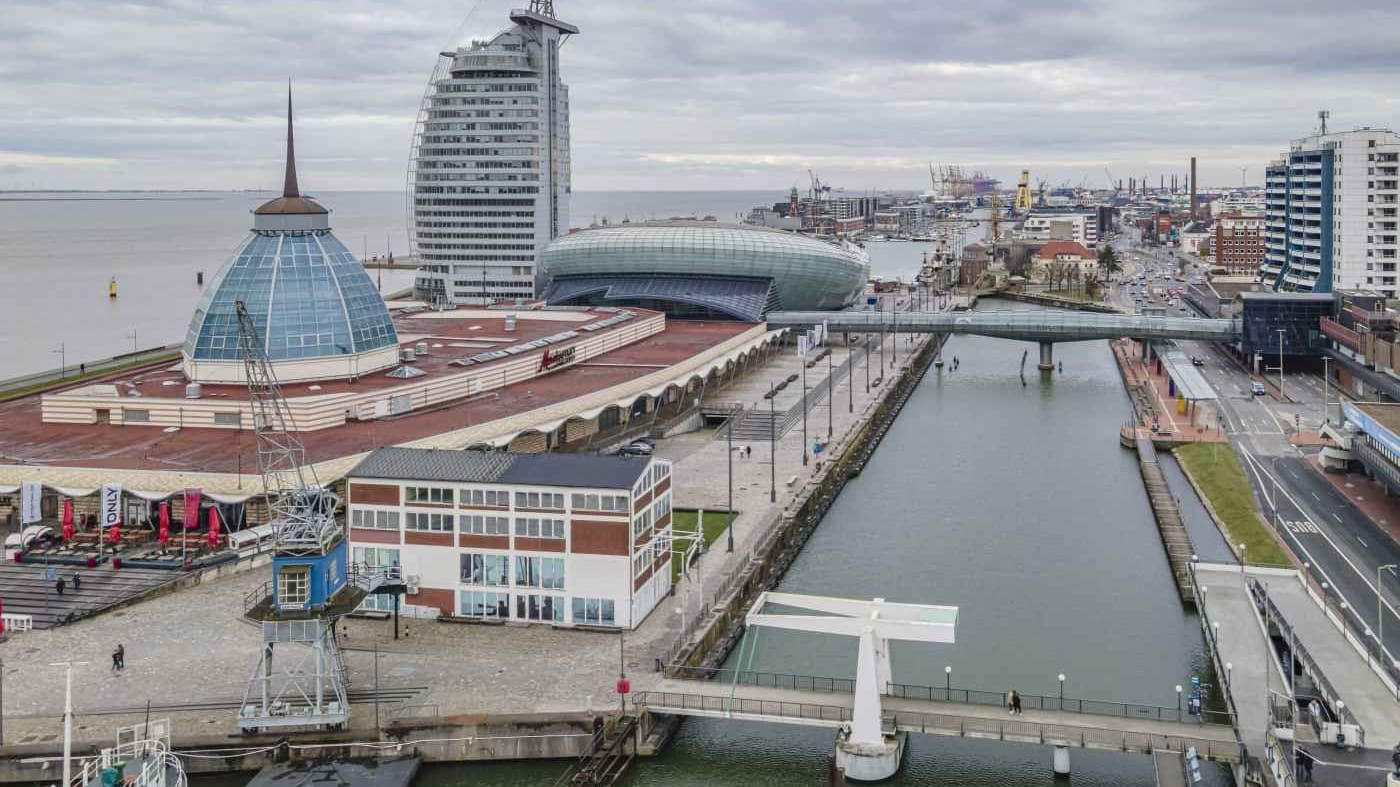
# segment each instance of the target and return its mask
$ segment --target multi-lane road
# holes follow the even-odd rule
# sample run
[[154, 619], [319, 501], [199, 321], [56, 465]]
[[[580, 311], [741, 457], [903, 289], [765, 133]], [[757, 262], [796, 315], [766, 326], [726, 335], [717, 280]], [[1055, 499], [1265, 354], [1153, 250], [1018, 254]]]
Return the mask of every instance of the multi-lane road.
[[[1208, 342], [1180, 342], [1185, 352], [1204, 361], [1201, 371], [1215, 392], [1221, 423], [1246, 468], [1263, 512], [1277, 523], [1280, 535], [1313, 575], [1336, 590], [1346, 603], [1342, 611], [1357, 629], [1377, 631], [1377, 571], [1380, 566], [1400, 563], [1400, 545], [1308, 463], [1304, 450], [1293, 445], [1289, 437], [1296, 430], [1317, 431], [1323, 419], [1324, 394], [1331, 399], [1331, 418], [1339, 418], [1335, 392], [1324, 393], [1324, 381], [1316, 374], [1284, 372], [1282, 383], [1288, 398], [1251, 395], [1253, 379], [1246, 368], [1224, 348]], [[1380, 603], [1385, 646], [1392, 658], [1400, 656], [1400, 578], [1392, 568], [1380, 571]], [[1127, 266], [1121, 278], [1129, 279], [1144, 271], [1149, 276], [1176, 272], [1177, 258], [1164, 252], [1139, 249], [1131, 237], [1120, 241]], [[1113, 297], [1122, 307], [1135, 308], [1132, 289], [1120, 284]], [[1269, 378], [1277, 384], [1276, 371]]]

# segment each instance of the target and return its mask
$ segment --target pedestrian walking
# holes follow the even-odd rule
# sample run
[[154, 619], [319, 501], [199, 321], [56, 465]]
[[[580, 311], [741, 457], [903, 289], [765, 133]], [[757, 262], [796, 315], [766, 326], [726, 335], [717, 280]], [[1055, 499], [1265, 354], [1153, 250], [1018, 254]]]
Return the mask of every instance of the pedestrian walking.
[[62, 578], [56, 579], [56, 586], [57, 595], [61, 597], [63, 595], [65, 587], [65, 582]]
[[118, 645], [116, 649], [112, 652], [111, 657], [112, 663], [110, 668], [113, 673], [120, 669], [121, 659], [121, 645]]
[[1006, 696], [1006, 705], [1009, 715], [1014, 715], [1015, 711], [1015, 690], [1009, 690]]
[[119, 643], [114, 654], [117, 671], [123, 671], [125, 666], [124, 661], [124, 644]]
[[1022, 715], [1022, 699], [1018, 692], [1013, 689], [1012, 693], [1013, 701], [1013, 710], [1016, 715]]
[[73, 576], [73, 587], [75, 591], [79, 590], [81, 586], [81, 582], [80, 575], [75, 572]]

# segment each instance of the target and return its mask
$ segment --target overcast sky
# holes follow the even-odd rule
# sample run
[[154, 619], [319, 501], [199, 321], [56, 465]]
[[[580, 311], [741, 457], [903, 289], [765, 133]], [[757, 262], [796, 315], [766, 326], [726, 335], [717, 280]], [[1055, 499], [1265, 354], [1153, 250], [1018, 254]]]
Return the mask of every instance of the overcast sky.
[[[1184, 172], [1188, 155], [1199, 156], [1202, 183], [1224, 185], [1260, 180], [1265, 162], [1316, 125], [1316, 109], [1330, 108], [1333, 128], [1400, 125], [1400, 5], [1393, 0], [1059, 0], [1050, 4], [1013, 0], [797, 0], [556, 0], [557, 15], [582, 29], [563, 49], [563, 72], [572, 92], [574, 189], [724, 189], [806, 187], [809, 166], [825, 181], [849, 190], [926, 187], [928, 162], [962, 164], [1012, 181], [1024, 165], [1036, 178], [1104, 186], [1109, 178]], [[508, 2], [425, 0], [182, 0], [5, 0], [0, 20], [0, 188], [271, 188], [279, 186], [285, 80], [295, 81], [300, 170], [307, 190], [402, 189], [414, 117], [437, 52], [467, 31], [505, 27]]]

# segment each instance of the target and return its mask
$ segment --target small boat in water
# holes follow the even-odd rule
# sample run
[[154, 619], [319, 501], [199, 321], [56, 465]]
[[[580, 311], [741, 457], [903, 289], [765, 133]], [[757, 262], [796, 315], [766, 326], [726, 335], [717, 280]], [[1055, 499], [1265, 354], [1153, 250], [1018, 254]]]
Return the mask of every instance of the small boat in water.
[[79, 771], [69, 783], [69, 787], [113, 787], [118, 784], [127, 787], [186, 787], [187, 781], [182, 763], [169, 749], [170, 723], [166, 718], [118, 729], [116, 746], [102, 749], [96, 756], [83, 760]]

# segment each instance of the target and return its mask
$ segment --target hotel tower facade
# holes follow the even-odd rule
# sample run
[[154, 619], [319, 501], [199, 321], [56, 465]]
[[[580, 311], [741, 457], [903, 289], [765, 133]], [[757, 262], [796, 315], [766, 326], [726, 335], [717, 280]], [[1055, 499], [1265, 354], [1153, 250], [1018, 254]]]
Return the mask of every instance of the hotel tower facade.
[[569, 230], [570, 171], [568, 90], [560, 78], [559, 45], [578, 28], [555, 18], [551, 0], [532, 0], [528, 10], [511, 10], [508, 27], [487, 40], [472, 40], [440, 56], [424, 97], [415, 129], [409, 171], [409, 237], [418, 262], [414, 296], [437, 305], [476, 304], [536, 296], [538, 289], [538, 256], [547, 242]]

